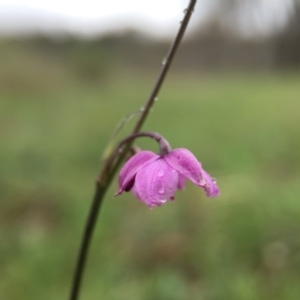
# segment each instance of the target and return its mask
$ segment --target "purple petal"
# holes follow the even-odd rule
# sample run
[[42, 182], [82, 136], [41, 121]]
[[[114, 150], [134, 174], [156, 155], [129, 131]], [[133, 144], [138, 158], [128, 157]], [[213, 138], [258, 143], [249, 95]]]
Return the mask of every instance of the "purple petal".
[[171, 167], [177, 171], [182, 175], [193, 182], [194, 183], [198, 185], [201, 181], [202, 177], [202, 170], [201, 165], [196, 158], [189, 150], [183, 148], [179, 148], [173, 150], [164, 156], [164, 158]]
[[148, 164], [137, 172], [133, 188], [133, 192], [137, 198], [143, 202], [151, 208], [154, 206], [160, 206], [165, 203], [169, 199], [174, 198], [174, 195], [177, 189], [179, 175], [162, 157]]
[[179, 188], [177, 189], [182, 189], [184, 188], [186, 179], [185, 176], [184, 176], [180, 174], [179, 173], [179, 178], [177, 187]]
[[202, 179], [200, 184], [198, 185], [204, 188], [207, 196], [210, 197], [215, 197], [219, 195], [220, 194], [219, 191], [218, 187], [214, 178], [211, 177], [206, 171], [202, 170], [202, 173], [203, 179]]
[[146, 166], [150, 163], [154, 161], [160, 157], [156, 154], [150, 151], [141, 151], [133, 156], [127, 161], [123, 167], [120, 172], [119, 179], [119, 187], [118, 191], [116, 195], [120, 194], [124, 191], [129, 191], [132, 187], [134, 184], [134, 179], [137, 172], [142, 168]]

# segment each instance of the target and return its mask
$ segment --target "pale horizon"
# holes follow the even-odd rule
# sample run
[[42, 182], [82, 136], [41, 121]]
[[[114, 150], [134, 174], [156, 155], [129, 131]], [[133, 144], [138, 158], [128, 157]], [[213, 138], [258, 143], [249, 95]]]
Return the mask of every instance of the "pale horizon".
[[[131, 30], [136, 30], [157, 38], [167, 38], [173, 36], [178, 29], [180, 20], [183, 18], [183, 11], [190, 1], [176, 0], [154, 0], [148, 1], [130, 0], [126, 1], [122, 0], [99, 1], [91, 0], [45, 0], [41, 1], [37, 0], [0, 0], [0, 35], [15, 35], [19, 36], [30, 34], [60, 35], [71, 34], [86, 37], [90, 37], [115, 33]], [[246, 32], [257, 31], [262, 33], [271, 31], [275, 28], [282, 26], [286, 22], [287, 16], [286, 11], [291, 4], [291, 0], [274, 0], [271, 2], [264, 0], [260, 0], [260, 10], [258, 14], [252, 14], [253, 27], [249, 28], [249, 23], [245, 22], [243, 17], [240, 21], [241, 30]], [[197, 4], [195, 13], [197, 17], [193, 19], [189, 27], [189, 32], [200, 23], [205, 21], [214, 8], [212, 2], [205, 0], [199, 0]]]

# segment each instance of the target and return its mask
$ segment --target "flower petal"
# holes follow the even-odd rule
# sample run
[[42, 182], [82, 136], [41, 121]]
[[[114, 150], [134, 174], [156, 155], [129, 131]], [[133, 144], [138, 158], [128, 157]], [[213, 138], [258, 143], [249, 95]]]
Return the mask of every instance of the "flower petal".
[[134, 178], [137, 172], [142, 168], [146, 166], [150, 163], [154, 161], [160, 157], [156, 154], [150, 151], [141, 151], [133, 156], [127, 161], [123, 167], [120, 172], [119, 179], [119, 187], [118, 191], [116, 195], [120, 194], [124, 191], [129, 191], [132, 187], [134, 184]]
[[220, 193], [215, 179], [210, 176], [206, 171], [202, 170], [202, 173], [203, 179], [202, 179], [200, 184], [198, 185], [204, 188], [207, 196], [210, 197], [215, 197], [219, 195]]
[[200, 182], [202, 178], [202, 170], [201, 163], [199, 163], [197, 159], [189, 150], [183, 148], [179, 148], [173, 150], [164, 156], [164, 158], [171, 167], [177, 171], [182, 175], [193, 182], [194, 183], [198, 185]]
[[139, 200], [143, 202], [151, 208], [154, 206], [160, 206], [163, 204], [169, 199], [173, 198], [177, 189], [179, 174], [162, 158], [160, 158], [154, 161], [153, 161], [142, 168], [137, 172], [133, 188], [133, 192]]
[[179, 173], [179, 178], [177, 188], [179, 189], [183, 189], [185, 185], [186, 177], [180, 174]]

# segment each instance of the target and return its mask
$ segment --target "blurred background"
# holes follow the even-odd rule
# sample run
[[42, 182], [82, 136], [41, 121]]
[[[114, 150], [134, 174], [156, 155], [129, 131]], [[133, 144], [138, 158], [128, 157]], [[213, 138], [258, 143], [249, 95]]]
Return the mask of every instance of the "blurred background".
[[[222, 195], [215, 199], [207, 199], [202, 190], [190, 184], [176, 195], [176, 201], [150, 211], [131, 194], [112, 199], [117, 187], [116, 179], [107, 194], [94, 237], [83, 283], [82, 299], [154, 299], [171, 300], [192, 299], [199, 300], [300, 299], [300, 141], [299, 137], [300, 103], [300, 2], [296, 0], [199, 0], [191, 23], [154, 108], [144, 126], [145, 130], [158, 131], [168, 139], [172, 146], [188, 148], [198, 157], [207, 171], [217, 178]], [[14, 300], [67, 299], [73, 270], [103, 151], [112, 131], [123, 116], [141, 107], [148, 96], [173, 37], [177, 31], [188, 1], [103, 1], [70, 1], [0, 0], [0, 298]], [[137, 145], [157, 151], [157, 144], [143, 140]], [[120, 138], [131, 130], [134, 120], [123, 130]]]

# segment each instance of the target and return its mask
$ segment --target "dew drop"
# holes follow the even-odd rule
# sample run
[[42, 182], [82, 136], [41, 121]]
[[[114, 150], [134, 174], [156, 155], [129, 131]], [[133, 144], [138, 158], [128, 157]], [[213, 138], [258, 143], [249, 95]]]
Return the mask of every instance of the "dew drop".
[[145, 109], [145, 107], [141, 107], [140, 110], [142, 113]]
[[158, 97], [155, 97], [154, 100], [155, 102], [158, 101]]
[[165, 57], [162, 62], [163, 67], [166, 63], [167, 61], [167, 60]]
[[202, 179], [199, 181], [200, 186], [205, 186], [206, 184], [206, 180]]
[[161, 177], [164, 175], [164, 171], [161, 169], [159, 169], [157, 174], [160, 178]]
[[162, 204], [166, 202], [168, 200], [166, 199], [160, 199], [160, 201]]
[[163, 194], [165, 191], [164, 187], [160, 187], [158, 191], [159, 194]]

